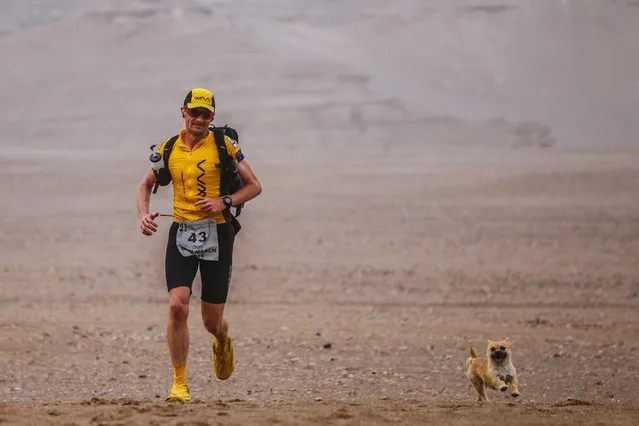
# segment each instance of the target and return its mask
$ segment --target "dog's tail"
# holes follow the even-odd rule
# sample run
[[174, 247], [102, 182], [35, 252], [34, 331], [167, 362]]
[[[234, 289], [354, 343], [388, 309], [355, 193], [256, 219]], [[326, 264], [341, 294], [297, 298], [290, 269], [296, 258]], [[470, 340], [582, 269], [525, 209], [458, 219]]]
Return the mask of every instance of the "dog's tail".
[[473, 360], [477, 358], [477, 353], [475, 348], [471, 344], [469, 351], [470, 356], [467, 360], [466, 363], [467, 367], [471, 364]]

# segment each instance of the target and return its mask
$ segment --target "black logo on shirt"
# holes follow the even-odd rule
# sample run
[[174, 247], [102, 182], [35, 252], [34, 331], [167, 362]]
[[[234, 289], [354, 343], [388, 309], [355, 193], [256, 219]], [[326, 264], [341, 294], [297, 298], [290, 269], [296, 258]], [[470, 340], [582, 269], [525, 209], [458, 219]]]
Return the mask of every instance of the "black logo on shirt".
[[198, 196], [203, 197], [205, 197], [207, 192], [206, 190], [206, 186], [202, 179], [204, 178], [205, 172], [204, 168], [202, 168], [202, 164], [207, 160], [202, 160], [197, 164], [197, 168], [203, 172], [197, 177]]

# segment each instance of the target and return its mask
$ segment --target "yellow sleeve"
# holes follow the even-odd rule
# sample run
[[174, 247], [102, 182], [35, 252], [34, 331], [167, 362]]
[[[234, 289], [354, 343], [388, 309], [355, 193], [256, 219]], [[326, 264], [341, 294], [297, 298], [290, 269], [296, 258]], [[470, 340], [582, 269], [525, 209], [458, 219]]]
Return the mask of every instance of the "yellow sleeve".
[[224, 136], [226, 147], [227, 147], [227, 151], [238, 163], [244, 159], [244, 156], [238, 142], [226, 135]]

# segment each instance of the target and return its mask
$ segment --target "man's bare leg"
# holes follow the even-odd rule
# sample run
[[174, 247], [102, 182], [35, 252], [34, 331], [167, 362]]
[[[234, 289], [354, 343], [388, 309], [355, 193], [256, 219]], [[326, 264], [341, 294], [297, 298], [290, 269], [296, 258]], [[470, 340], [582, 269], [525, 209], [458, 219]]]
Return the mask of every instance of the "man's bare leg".
[[202, 301], [201, 306], [202, 319], [205, 327], [220, 343], [224, 343], [228, 335], [229, 325], [226, 319], [224, 319], [223, 315], [225, 304], [215, 304]]
[[189, 310], [190, 288], [185, 286], [173, 288], [169, 292], [169, 315], [167, 327], [167, 336], [170, 354], [174, 370], [174, 383], [171, 393], [166, 400], [176, 400], [182, 402], [188, 402], [190, 397], [186, 380], [186, 367], [189, 345], [188, 318]]
[[234, 372], [234, 350], [229, 332], [229, 325], [227, 320], [223, 316], [225, 304], [215, 304], [202, 301], [201, 306], [202, 317], [205, 328], [215, 337], [213, 348], [214, 355], [213, 360], [214, 371], [217, 377], [221, 380], [226, 380]]

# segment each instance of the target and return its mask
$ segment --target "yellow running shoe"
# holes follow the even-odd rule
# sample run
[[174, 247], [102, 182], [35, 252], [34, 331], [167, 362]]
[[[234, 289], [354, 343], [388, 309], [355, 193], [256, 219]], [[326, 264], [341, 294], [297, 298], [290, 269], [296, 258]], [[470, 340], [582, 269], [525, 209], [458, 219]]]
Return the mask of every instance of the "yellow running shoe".
[[213, 346], [213, 369], [218, 379], [225, 380], [229, 378], [233, 372], [235, 367], [234, 358], [234, 348], [230, 334], [229, 333], [223, 345], [219, 345], [217, 339], [214, 339]]
[[172, 387], [171, 392], [165, 399], [165, 401], [170, 402], [178, 402], [185, 403], [190, 401], [191, 399], [188, 385], [183, 382], [175, 382]]

